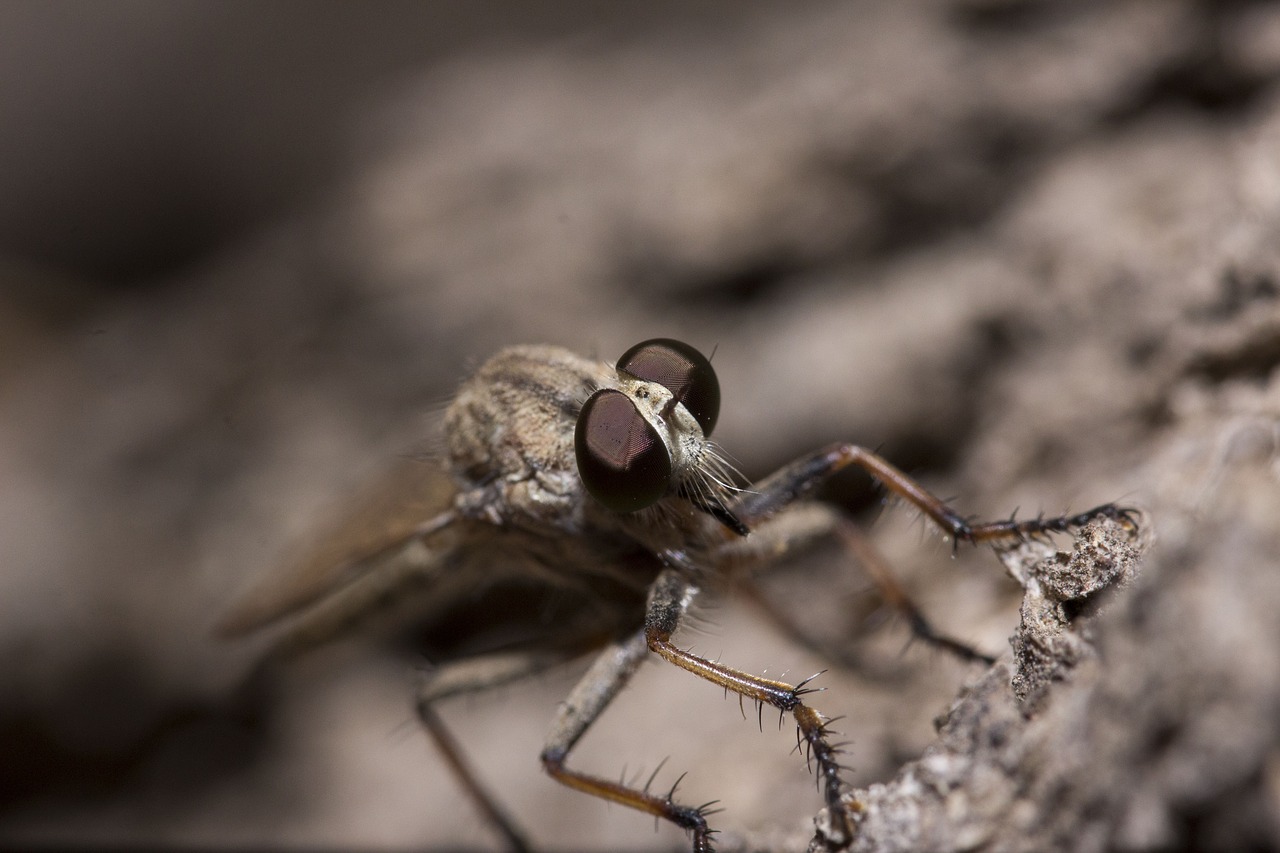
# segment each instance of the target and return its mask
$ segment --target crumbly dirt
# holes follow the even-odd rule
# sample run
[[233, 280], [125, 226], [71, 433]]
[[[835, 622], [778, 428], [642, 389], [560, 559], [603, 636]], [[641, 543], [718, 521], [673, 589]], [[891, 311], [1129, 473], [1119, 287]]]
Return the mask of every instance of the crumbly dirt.
[[[1266, 2], [869, 1], [723, 5], [712, 18], [646, 3], [643, 18], [522, 14], [521, 23], [372, 14], [367, 21], [285, 14], [293, 41], [225, 10], [103, 22], [101, 43], [79, 30], [83, 96], [49, 87], [38, 120], [8, 121], [0, 158], [0, 483], [0, 843], [224, 847], [496, 849], [497, 842], [411, 721], [414, 660], [374, 654], [357, 642], [315, 657], [250, 695], [237, 688], [257, 649], [216, 643], [208, 633], [223, 605], [306, 536], [386, 458], [420, 446], [461, 375], [503, 344], [546, 341], [610, 360], [644, 337], [675, 336], [711, 352], [725, 396], [716, 438], [751, 478], [831, 440], [871, 446], [976, 517], [1055, 514], [1114, 500], [1142, 511], [1138, 540], [1105, 523], [1009, 554], [949, 545], [852, 475], [825, 495], [854, 511], [937, 626], [999, 658], [994, 666], [966, 665], [922, 647], [866, 593], [868, 580], [839, 549], [823, 549], [761, 580], [832, 656], [799, 646], [740, 597], [709, 597], [682, 642], [734, 666], [796, 680], [825, 669], [814, 704], [841, 723], [860, 850], [1262, 850], [1280, 847], [1280, 8]], [[790, 732], [677, 670], [648, 665], [573, 754], [580, 766], [606, 776], [676, 781], [690, 803], [720, 799], [721, 850], [806, 850], [821, 802]], [[487, 782], [542, 848], [683, 849], [682, 832], [554, 785], [536, 762], [546, 728], [581, 666], [445, 705], [441, 711]], [[260, 32], [274, 50], [242, 55], [255, 74], [193, 73], [178, 56], [217, 43], [208, 33]], [[161, 223], [245, 208], [176, 258]], [[70, 43], [32, 14], [5, 28], [49, 49], [5, 54], [28, 64]], [[285, 204], [231, 189], [294, 186]], [[398, 45], [396, 68], [370, 72], [381, 43]], [[84, 248], [106, 235], [117, 250], [110, 266]], [[439, 26], [416, 54], [403, 31]], [[46, 80], [35, 63], [3, 79]]]

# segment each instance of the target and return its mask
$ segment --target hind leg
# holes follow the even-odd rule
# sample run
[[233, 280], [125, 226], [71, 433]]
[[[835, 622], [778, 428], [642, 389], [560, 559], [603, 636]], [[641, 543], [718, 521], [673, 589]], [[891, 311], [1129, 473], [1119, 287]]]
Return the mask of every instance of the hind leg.
[[486, 820], [503, 839], [507, 848], [515, 853], [531, 850], [524, 833], [514, 820], [477, 776], [458, 743], [434, 709], [434, 703], [448, 697], [479, 692], [532, 676], [574, 656], [568, 654], [526, 653], [495, 654], [466, 660], [431, 670], [419, 688], [415, 704], [416, 713], [426, 732], [463, 788]]

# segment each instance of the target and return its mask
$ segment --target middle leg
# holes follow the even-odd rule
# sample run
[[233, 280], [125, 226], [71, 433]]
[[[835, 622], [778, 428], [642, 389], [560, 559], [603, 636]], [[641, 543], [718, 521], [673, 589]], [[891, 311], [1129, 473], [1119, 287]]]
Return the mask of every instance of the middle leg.
[[[767, 565], [782, 555], [803, 549], [819, 541], [834, 539], [850, 554], [871, 579], [883, 602], [904, 618], [916, 639], [968, 662], [994, 663], [994, 658], [959, 640], [946, 635], [936, 629], [894, 575], [887, 560], [862, 529], [853, 521], [831, 506], [813, 501], [790, 505], [753, 529], [750, 537], [726, 539], [717, 554], [718, 560], [736, 574], [745, 575], [755, 565]], [[853, 671], [868, 673], [866, 663], [852, 656], [849, 652], [821, 639], [773, 603], [750, 576], [739, 578], [737, 584], [748, 600], [782, 631], [805, 646]]]
[[646, 617], [644, 636], [649, 649], [671, 663], [740, 696], [754, 700], [762, 708], [767, 704], [783, 713], [791, 713], [798, 727], [797, 746], [803, 745], [807, 759], [814, 763], [832, 822], [827, 838], [840, 848], [853, 840], [852, 823], [841, 797], [844, 789], [838, 757], [840, 750], [830, 740], [829, 721], [803, 701], [803, 697], [814, 691], [803, 682], [794, 685], [753, 675], [698, 656], [675, 645], [671, 639], [683, 620], [697, 588], [680, 572], [668, 569], [662, 573], [652, 587]]
[[758, 677], [700, 657], [675, 645], [672, 640], [698, 590], [679, 570], [666, 569], [651, 587], [644, 628], [626, 640], [607, 647], [560, 708], [541, 758], [545, 768], [552, 777], [574, 789], [663, 818], [691, 832], [694, 853], [709, 853], [712, 848], [706, 806], [692, 807], [674, 802], [674, 788], [662, 797], [650, 792], [648, 785], [638, 788], [571, 769], [565, 764], [569, 753], [591, 724], [617, 694], [650, 652], [727, 690], [793, 715], [798, 727], [798, 741], [815, 765], [834, 825], [828, 836], [841, 846], [852, 840], [852, 824], [841, 798], [843, 787], [837, 747], [830, 742], [826, 719], [802, 700], [809, 691], [803, 682], [795, 685]]

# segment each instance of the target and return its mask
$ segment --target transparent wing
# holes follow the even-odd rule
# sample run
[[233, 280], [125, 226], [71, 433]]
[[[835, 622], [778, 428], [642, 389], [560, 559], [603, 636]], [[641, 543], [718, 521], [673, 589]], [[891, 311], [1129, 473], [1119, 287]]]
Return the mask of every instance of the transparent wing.
[[410, 566], [424, 562], [395, 559], [400, 553], [414, 547], [430, 546], [431, 539], [455, 521], [450, 508], [455, 489], [438, 461], [400, 458], [368, 486], [353, 497], [346, 512], [293, 560], [252, 587], [216, 622], [215, 633], [224, 638], [238, 637], [284, 619], [367, 578], [370, 573], [391, 565]]

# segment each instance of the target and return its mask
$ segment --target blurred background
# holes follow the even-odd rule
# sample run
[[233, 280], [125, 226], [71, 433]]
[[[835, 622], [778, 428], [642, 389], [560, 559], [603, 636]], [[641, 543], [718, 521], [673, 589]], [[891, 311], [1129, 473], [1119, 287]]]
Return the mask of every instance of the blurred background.
[[[1138, 629], [1220, 640], [1179, 647], [1162, 701], [1171, 727], [1148, 756], [1183, 754], [1180, 721], [1209, 719], [1183, 776], [1144, 775], [1095, 816], [1107, 845], [1146, 849], [1264, 849], [1280, 842], [1275, 461], [1280, 349], [1280, 6], [1265, 2], [1078, 3], [1041, 0], [677, 3], [51, 2], [0, 5], [0, 577], [0, 843], [493, 849], [495, 842], [412, 721], [413, 660], [350, 653], [301, 662], [246, 718], [232, 700], [255, 646], [218, 644], [208, 632], [221, 606], [313, 532], [351, 489], [433, 430], [432, 416], [468, 371], [503, 344], [551, 342], [609, 361], [646, 336], [677, 336], [714, 355], [725, 397], [717, 439], [753, 478], [828, 440], [872, 446], [975, 515], [1054, 512], [1120, 499], [1148, 509], [1159, 533], [1145, 588], [1176, 615]], [[780, 850], [819, 806], [788, 732], [760, 731], [714, 689], [653, 665], [583, 741], [578, 765], [606, 776], [652, 770], [665, 756], [693, 802], [724, 800], [716, 826]], [[536, 758], [551, 716], [578, 669], [444, 707], [485, 777], [538, 841], [552, 848], [679, 849], [683, 834], [560, 788], [542, 777]], [[913, 647], [902, 624], [875, 618], [873, 675], [832, 671], [819, 707], [845, 717], [855, 784], [884, 780], [931, 741], [932, 721], [972, 670]], [[1018, 592], [988, 552], [951, 550], [905, 513], [880, 513], [875, 495], [854, 477], [835, 494], [866, 519], [920, 601], [949, 632], [1001, 653], [1016, 622]], [[824, 554], [773, 581], [776, 599], [840, 643], [861, 639], [865, 579], [838, 554]], [[731, 664], [801, 677], [828, 666], [729, 598], [710, 605], [689, 642]], [[1178, 691], [1203, 670], [1227, 679], [1211, 693]]]

